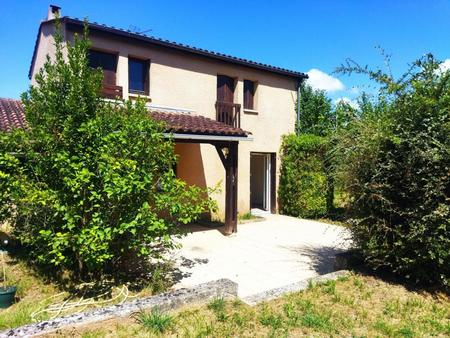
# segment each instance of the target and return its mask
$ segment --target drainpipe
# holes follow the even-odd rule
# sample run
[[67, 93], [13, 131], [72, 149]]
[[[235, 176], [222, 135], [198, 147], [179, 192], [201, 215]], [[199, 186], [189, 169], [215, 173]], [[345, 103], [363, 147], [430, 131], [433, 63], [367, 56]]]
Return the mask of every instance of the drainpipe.
[[301, 98], [301, 87], [303, 79], [298, 81], [297, 90], [297, 120], [296, 127], [297, 125], [296, 131], [297, 135], [300, 135], [300, 126], [301, 108], [300, 104]]

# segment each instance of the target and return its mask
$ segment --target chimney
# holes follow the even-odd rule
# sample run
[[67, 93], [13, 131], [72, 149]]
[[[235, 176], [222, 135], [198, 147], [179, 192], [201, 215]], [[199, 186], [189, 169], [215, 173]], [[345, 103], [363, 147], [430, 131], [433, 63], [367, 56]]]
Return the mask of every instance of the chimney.
[[61, 7], [54, 5], [50, 5], [48, 11], [47, 17], [47, 21], [50, 20], [55, 19], [56, 16], [61, 16]]

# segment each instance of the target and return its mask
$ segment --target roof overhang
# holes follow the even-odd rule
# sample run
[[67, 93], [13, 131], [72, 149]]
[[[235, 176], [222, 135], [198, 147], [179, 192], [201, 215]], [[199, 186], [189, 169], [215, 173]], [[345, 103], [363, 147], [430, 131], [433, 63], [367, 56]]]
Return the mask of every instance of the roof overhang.
[[[90, 30], [109, 34], [127, 39], [131, 39], [135, 41], [139, 41], [167, 48], [201, 56], [251, 68], [290, 77], [296, 79], [300, 82], [308, 77], [306, 73], [291, 70], [284, 68], [245, 59], [192, 46], [172, 41], [166, 40], [140, 33], [136, 33], [131, 31], [93, 22], [88, 23]], [[52, 24], [56, 20], [51, 20], [43, 21], [40, 25], [35, 44], [32, 60], [29, 71], [29, 78], [31, 78], [39, 42], [40, 32], [44, 24]], [[84, 24], [84, 21], [66, 16], [64, 16], [60, 19], [62, 23], [68, 24], [68, 29], [78, 27], [80, 30]]]
[[202, 142], [217, 141], [231, 142], [236, 141], [253, 141], [253, 137], [243, 136], [234, 136], [212, 135], [194, 134], [172, 133], [164, 133], [164, 136], [168, 138], [172, 138], [176, 140], [189, 140]]

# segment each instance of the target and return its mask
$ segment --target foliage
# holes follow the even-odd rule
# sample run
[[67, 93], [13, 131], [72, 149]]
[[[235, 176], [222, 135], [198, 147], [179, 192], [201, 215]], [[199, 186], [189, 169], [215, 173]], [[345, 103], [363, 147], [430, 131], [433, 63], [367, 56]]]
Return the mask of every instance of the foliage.
[[47, 266], [58, 272], [69, 270], [74, 277], [85, 279], [99, 278], [105, 273], [124, 268], [133, 257], [160, 258], [163, 252], [174, 247], [173, 237], [179, 234], [179, 224], [189, 223], [215, 205], [204, 196], [208, 193], [197, 187], [189, 187], [183, 182], [175, 178], [172, 167], [176, 161], [172, 142], [164, 138], [162, 125], [150, 118], [143, 102], [106, 102], [99, 97], [102, 80], [101, 71], [88, 67], [87, 54], [89, 45], [86, 28], [83, 37], [76, 37], [73, 44], [64, 44], [60, 32], [55, 35], [56, 54], [54, 60], [48, 59], [36, 78], [36, 82], [22, 98], [30, 130], [1, 134], [0, 175], [2, 206], [2, 220], [8, 217], [14, 228], [14, 233], [24, 246], [28, 248], [33, 261]]
[[322, 90], [313, 89], [309, 84], [302, 84], [300, 90], [300, 104], [301, 110], [300, 121], [296, 127], [298, 134], [313, 134], [323, 136], [327, 135], [334, 128], [334, 114], [331, 100], [327, 97], [325, 92]]
[[360, 247], [367, 261], [374, 267], [386, 267], [418, 282], [450, 286], [450, 72], [443, 72], [432, 55], [428, 55], [413, 64], [408, 72], [398, 80], [380, 70], [374, 71], [350, 61], [338, 71], [350, 74], [354, 72], [366, 74], [380, 84], [380, 99], [365, 112], [360, 120], [353, 121], [350, 127], [340, 133], [335, 153], [339, 178], [343, 182], [350, 197], [354, 220], [351, 230], [356, 244]]
[[325, 159], [327, 158], [326, 153], [329, 146], [327, 138], [310, 134], [305, 134], [298, 136], [292, 134], [283, 137], [283, 141], [281, 151], [281, 164], [279, 190], [280, 212], [291, 216], [311, 218], [319, 217], [325, 215], [332, 205], [332, 196], [330, 200], [330, 190], [332, 195], [332, 182], [328, 179], [330, 178], [328, 165]]

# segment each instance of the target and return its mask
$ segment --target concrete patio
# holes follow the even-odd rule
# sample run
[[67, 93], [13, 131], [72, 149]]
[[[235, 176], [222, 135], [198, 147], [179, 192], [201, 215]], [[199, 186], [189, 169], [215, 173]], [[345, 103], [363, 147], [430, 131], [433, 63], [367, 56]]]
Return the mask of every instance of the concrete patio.
[[190, 229], [194, 231], [181, 240], [182, 248], [174, 254], [177, 267], [175, 288], [189, 287], [202, 283], [222, 278], [228, 278], [238, 283], [238, 297], [246, 297], [290, 284], [308, 278], [333, 271], [334, 256], [338, 253], [346, 250], [350, 244], [348, 230], [342, 227], [319, 222], [278, 215], [266, 214], [264, 220], [239, 225], [238, 233], [230, 236], [225, 236], [217, 229], [195, 226]]

